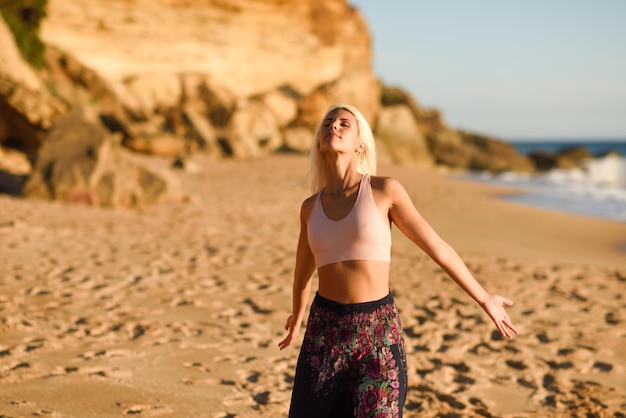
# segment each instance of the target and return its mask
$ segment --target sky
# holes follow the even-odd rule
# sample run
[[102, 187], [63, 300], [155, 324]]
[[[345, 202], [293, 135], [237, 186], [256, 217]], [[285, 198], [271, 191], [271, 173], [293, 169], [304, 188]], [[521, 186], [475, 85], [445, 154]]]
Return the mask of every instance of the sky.
[[350, 4], [360, 9], [368, 23], [373, 42], [373, 64], [376, 75], [386, 85], [401, 87], [410, 93], [421, 106], [440, 108], [445, 122], [450, 126], [513, 141], [527, 139], [626, 139], [626, 0], [536, 0], [514, 1], [492, 0], [348, 0]]

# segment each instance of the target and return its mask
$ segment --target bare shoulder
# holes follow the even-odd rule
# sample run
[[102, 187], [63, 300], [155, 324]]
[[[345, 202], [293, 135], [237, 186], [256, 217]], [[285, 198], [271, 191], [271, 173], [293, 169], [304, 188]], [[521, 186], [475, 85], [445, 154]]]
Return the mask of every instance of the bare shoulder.
[[376, 176], [371, 176], [371, 181], [372, 189], [376, 192], [382, 194], [386, 196], [393, 196], [400, 192], [403, 193], [405, 189], [401, 183], [396, 179], [392, 177]]
[[302, 202], [300, 214], [301, 214], [301, 218], [306, 221], [309, 217], [312, 211], [314, 206], [317, 199], [318, 193], [312, 195], [307, 198]]
[[302, 208], [312, 208], [318, 196], [318, 193], [316, 193], [306, 198], [302, 203]]
[[378, 205], [383, 207], [387, 210], [391, 210], [399, 205], [404, 205], [407, 200], [407, 192], [401, 183], [396, 179], [392, 177], [376, 176], [371, 176], [372, 193]]

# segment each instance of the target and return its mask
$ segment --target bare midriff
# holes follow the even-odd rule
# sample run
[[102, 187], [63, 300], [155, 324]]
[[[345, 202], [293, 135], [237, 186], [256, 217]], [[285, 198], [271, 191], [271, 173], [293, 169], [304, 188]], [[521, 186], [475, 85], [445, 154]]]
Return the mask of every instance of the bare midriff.
[[389, 283], [390, 263], [381, 261], [359, 260], [343, 261], [323, 266], [318, 269], [319, 291], [320, 296], [343, 304], [351, 304], [375, 301], [384, 298], [389, 292]]

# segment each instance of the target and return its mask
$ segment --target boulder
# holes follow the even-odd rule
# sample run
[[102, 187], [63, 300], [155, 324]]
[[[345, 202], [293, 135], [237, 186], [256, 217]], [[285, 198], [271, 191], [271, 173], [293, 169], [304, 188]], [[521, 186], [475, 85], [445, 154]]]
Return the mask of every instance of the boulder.
[[66, 107], [61, 103], [44, 92], [29, 89], [0, 73], [0, 144], [9, 147], [25, 152], [30, 157], [35, 153], [45, 135], [46, 130], [52, 125], [54, 119], [66, 112]]
[[566, 148], [564, 150], [557, 152], [552, 152], [540, 150], [534, 150], [529, 153], [529, 157], [538, 170], [543, 171], [547, 171], [553, 169], [565, 169], [582, 168], [584, 165], [584, 161], [593, 157], [589, 150], [583, 147], [574, 146]]
[[573, 146], [565, 149], [558, 153], [556, 163], [557, 168], [564, 169], [580, 168], [584, 166], [584, 162], [592, 157], [591, 152], [587, 148], [579, 146]]
[[460, 137], [451, 129], [444, 124], [440, 111], [436, 109], [426, 109], [420, 106], [415, 99], [407, 92], [401, 88], [392, 86], [381, 85], [380, 101], [382, 106], [387, 107], [397, 105], [405, 105], [410, 109], [414, 116], [420, 130], [425, 137], [435, 139], [437, 136], [439, 141], [454, 142], [454, 145], [460, 145], [461, 141]]
[[184, 107], [184, 115], [190, 128], [190, 133], [194, 140], [198, 145], [200, 149], [204, 151], [208, 155], [216, 157], [222, 156], [221, 148], [218, 142], [216, 133], [208, 118], [198, 112], [190, 106]]
[[180, 137], [163, 133], [162, 133], [153, 137], [142, 137], [130, 138], [124, 141], [124, 146], [135, 152], [152, 155], [166, 157], [176, 157], [187, 153], [187, 147], [184, 139]]
[[380, 86], [378, 82], [370, 73], [363, 71], [354, 71], [344, 75], [333, 82], [320, 87], [301, 99], [299, 103], [300, 112], [297, 122], [314, 130], [328, 110], [333, 104], [346, 103], [358, 108], [370, 125], [374, 125], [375, 118], [380, 108], [379, 96]]
[[421, 132], [411, 111], [407, 105], [395, 105], [382, 108], [378, 116], [375, 129], [377, 139], [382, 151], [387, 154], [391, 161], [405, 166], [428, 167], [433, 166], [433, 159], [429, 151], [426, 141]]
[[22, 196], [59, 200], [95, 206], [116, 207], [135, 207], [148, 205], [163, 199], [168, 193], [170, 186], [165, 176], [159, 175], [126, 158], [121, 148], [98, 126], [87, 121], [78, 112], [73, 112], [57, 121], [37, 153], [33, 172], [22, 189]]
[[238, 104], [229, 122], [227, 140], [233, 157], [243, 159], [265, 155], [274, 152], [282, 146], [282, 135], [280, 131], [278, 122], [271, 110], [258, 100], [242, 100]]
[[4, 148], [0, 146], [0, 193], [3, 193], [16, 196], [20, 194], [22, 188], [27, 178], [32, 173], [32, 167], [30, 162], [24, 153], [8, 148]]
[[551, 152], [537, 150], [529, 153], [529, 157], [532, 162], [537, 169], [541, 171], [546, 171], [552, 169], [556, 167], [557, 155]]
[[381, 88], [381, 103], [383, 107], [403, 106], [409, 109], [421, 134], [425, 140], [429, 151], [435, 164], [462, 169], [466, 169], [470, 167], [472, 156], [472, 150], [468, 147], [464, 145], [462, 137], [459, 132], [447, 126], [443, 121], [440, 112], [435, 109], [423, 109], [409, 93], [402, 89], [397, 87], [383, 85]]
[[262, 95], [260, 99], [267, 108], [272, 112], [276, 119], [276, 120], [280, 127], [284, 127], [296, 118], [298, 114], [298, 102], [297, 104], [298, 97], [291, 94], [289, 88], [282, 88]]
[[32, 166], [27, 156], [23, 153], [13, 149], [0, 147], [0, 170], [1, 170], [18, 175], [27, 176], [31, 174], [32, 170]]
[[140, 76], [131, 76], [124, 80], [124, 85], [127, 90], [127, 94], [131, 96], [134, 100], [128, 102], [136, 106], [133, 110], [142, 115], [148, 118], [155, 112], [161, 110], [178, 106], [181, 102], [183, 97], [183, 87], [181, 77], [177, 74], [144, 74]]
[[509, 171], [526, 172], [530, 172], [534, 171], [534, 166], [528, 158], [517, 154], [515, 148], [512, 144], [479, 134], [460, 131], [464, 145], [470, 149], [470, 156], [469, 169], [479, 171], [502, 172]]
[[283, 151], [292, 151], [303, 154], [309, 152], [313, 140], [314, 132], [309, 128], [302, 126], [294, 126], [288, 128], [283, 131], [284, 141]]
[[443, 130], [435, 135], [427, 136], [428, 145], [436, 164], [461, 169], [467, 169], [470, 165], [472, 157], [471, 149], [463, 145], [462, 139], [458, 133], [450, 130]]

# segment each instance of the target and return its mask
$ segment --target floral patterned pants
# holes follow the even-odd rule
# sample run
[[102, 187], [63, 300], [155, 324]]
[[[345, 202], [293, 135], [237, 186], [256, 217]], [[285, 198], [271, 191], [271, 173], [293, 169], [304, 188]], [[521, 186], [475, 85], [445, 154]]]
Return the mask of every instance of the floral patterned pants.
[[297, 364], [289, 418], [323, 417], [328, 418], [372, 417], [383, 418], [400, 418], [406, 397], [407, 387], [406, 357], [401, 324], [393, 297], [391, 293], [379, 301], [345, 305], [323, 298], [317, 293], [312, 304], [303, 343]]

